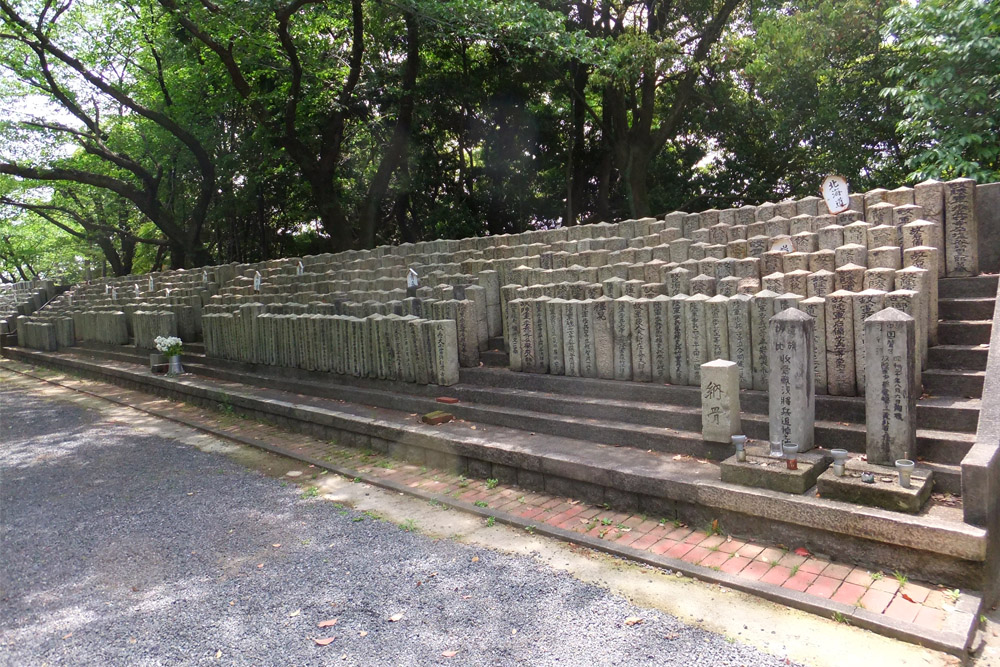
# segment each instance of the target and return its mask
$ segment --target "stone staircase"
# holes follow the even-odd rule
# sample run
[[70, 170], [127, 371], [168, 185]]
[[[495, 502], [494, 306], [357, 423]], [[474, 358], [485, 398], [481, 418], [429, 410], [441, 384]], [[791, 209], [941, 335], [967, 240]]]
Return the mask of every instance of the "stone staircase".
[[972, 278], [948, 278], [939, 280], [939, 345], [929, 348], [929, 363], [923, 374], [924, 390], [929, 394], [981, 398], [988, 354], [998, 277], [994, 275]]

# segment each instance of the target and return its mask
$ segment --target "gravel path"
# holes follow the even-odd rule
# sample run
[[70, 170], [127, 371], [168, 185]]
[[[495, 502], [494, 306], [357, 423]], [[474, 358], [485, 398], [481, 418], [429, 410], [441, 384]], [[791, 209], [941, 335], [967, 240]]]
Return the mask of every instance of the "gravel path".
[[[643, 609], [526, 557], [517, 557], [423, 536], [322, 500], [302, 498], [298, 488], [246, 469], [220, 455], [210, 454], [172, 440], [150, 436], [79, 407], [8, 388], [0, 395], [0, 661], [9, 665], [68, 664], [126, 665], [187, 664], [310, 665], [333, 663], [371, 665], [786, 665], [786, 661], [682, 623], [660, 612]], [[335, 626], [317, 629], [319, 621], [337, 618]], [[328, 646], [318, 646], [312, 639], [336, 637]], [[631, 615], [645, 619], [640, 625], [625, 625]]]

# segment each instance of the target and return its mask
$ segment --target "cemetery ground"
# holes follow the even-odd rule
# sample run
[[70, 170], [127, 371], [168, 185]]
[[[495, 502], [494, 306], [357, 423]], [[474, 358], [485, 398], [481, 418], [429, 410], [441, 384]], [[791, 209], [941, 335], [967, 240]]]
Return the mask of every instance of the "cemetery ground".
[[[820, 558], [767, 549], [697, 528], [614, 514], [569, 498], [549, 499], [489, 480], [467, 480], [380, 456], [376, 458], [257, 422], [17, 362], [0, 361], [3, 445], [3, 625], [0, 629], [0, 653], [9, 664], [132, 664], [157, 661], [233, 664], [340, 662], [347, 664], [579, 664], [857, 664], [958, 664], [954, 657], [874, 634], [844, 622], [800, 611], [712, 583], [590, 549], [583, 533], [577, 542], [555, 540], [546, 520], [557, 507], [563, 524], [626, 547], [664, 535], [685, 533], [685, 564], [720, 554], [818, 583], [823, 575], [807, 572], [823, 562]], [[866, 571], [865, 595], [915, 598], [947, 608], [947, 592]], [[1000, 665], [997, 613], [983, 619], [975, 664]], [[265, 446], [327, 461], [330, 468], [358, 470], [365, 477], [345, 477], [259, 448]], [[486, 517], [512, 515], [514, 509], [528, 521], [510, 525]], [[848, 568], [839, 587], [845, 590], [862, 572]]]

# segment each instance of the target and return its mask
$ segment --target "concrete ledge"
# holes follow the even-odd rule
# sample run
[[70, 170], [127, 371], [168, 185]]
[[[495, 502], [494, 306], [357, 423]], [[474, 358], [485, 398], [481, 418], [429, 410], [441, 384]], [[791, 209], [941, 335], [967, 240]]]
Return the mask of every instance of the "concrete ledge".
[[689, 466], [633, 450], [554, 437], [533, 437], [526, 432], [508, 431], [473, 434], [455, 424], [434, 427], [380, 418], [375, 409], [345, 404], [336, 410], [318, 406], [323, 401], [289, 395], [287, 400], [271, 392], [265, 397], [243, 388], [227, 388], [186, 375], [179, 378], [155, 377], [140, 367], [126, 369], [120, 364], [100, 364], [62, 355], [7, 348], [4, 355], [24, 361], [71, 369], [134, 388], [208, 404], [225, 404], [251, 416], [260, 416], [308, 433], [322, 435], [329, 428], [347, 444], [387, 451], [391, 443], [407, 457], [426, 461], [428, 456], [457, 456], [517, 470], [517, 482], [556, 484], [559, 478], [571, 482], [577, 496], [590, 487], [593, 491], [587, 501], [600, 494], [599, 503], [615, 494], [684, 508], [701, 507], [709, 511], [730, 513], [734, 518], [730, 525], [759, 525], [761, 518], [781, 527], [790, 536], [799, 527], [812, 534], [830, 534], [826, 543], [835, 549], [838, 534], [855, 538], [875, 551], [881, 551], [877, 544], [910, 550], [894, 557], [913, 563], [913, 569], [943, 556], [969, 563], [941, 566], [935, 572], [942, 580], [960, 578], [975, 588], [978, 577], [962, 578], [957, 570], [983, 560], [986, 554], [986, 531], [972, 526], [926, 517], [914, 517], [807, 496], [791, 496], [776, 492], [721, 483], [715, 465]]
[[[898, 474], [895, 469], [856, 461], [848, 463], [844, 476], [836, 477], [830, 469], [818, 477], [817, 485], [820, 495], [827, 498], [888, 509], [888, 510], [917, 513], [929, 499], [933, 483], [933, 472], [925, 469], [917, 469], [911, 474], [911, 488], [902, 488], [898, 482]], [[872, 483], [866, 483], [861, 480], [862, 473], [871, 473], [876, 480]]]
[[784, 459], [771, 458], [767, 448], [760, 446], [748, 446], [746, 461], [742, 462], [738, 461], [735, 455], [721, 463], [721, 478], [723, 482], [766, 489], [793, 494], [802, 495], [815, 484], [816, 480], [833, 459], [824, 450], [816, 449], [797, 455], [797, 469], [789, 470]]
[[[935, 632], [911, 623], [900, 622], [883, 615], [872, 613], [862, 608], [808, 595], [766, 583], [744, 579], [719, 571], [620, 545], [547, 525], [539, 525], [509, 513], [492, 510], [457, 500], [448, 495], [419, 490], [393, 481], [371, 476], [360, 471], [271, 445], [265, 441], [224, 431], [156, 409], [132, 406], [125, 401], [73, 387], [76, 391], [141, 410], [155, 416], [173, 421], [214, 436], [247, 445], [304, 462], [320, 469], [325, 469], [350, 479], [358, 479], [373, 486], [431, 501], [483, 517], [489, 517], [513, 527], [530, 530], [535, 533], [656, 567], [675, 571], [696, 579], [734, 589], [803, 611], [832, 619], [839, 613], [847, 623], [890, 637], [961, 657], [966, 657], [976, 630], [976, 611], [980, 605], [980, 597], [963, 590], [962, 609], [949, 616], [948, 630]], [[67, 386], [55, 381], [45, 380], [60, 386]]]

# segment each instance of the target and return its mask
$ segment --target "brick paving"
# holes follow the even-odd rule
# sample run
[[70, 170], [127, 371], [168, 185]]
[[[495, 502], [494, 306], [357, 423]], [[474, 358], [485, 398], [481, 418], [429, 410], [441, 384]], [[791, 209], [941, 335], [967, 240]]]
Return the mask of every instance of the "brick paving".
[[[872, 572], [843, 563], [834, 563], [801, 550], [788, 550], [727, 535], [716, 526], [692, 527], [674, 519], [617, 512], [602, 506], [591, 506], [579, 500], [524, 490], [514, 486], [472, 479], [454, 473], [395, 460], [383, 454], [362, 451], [319, 440], [253, 421], [92, 381], [57, 376], [60, 384], [125, 401], [140, 409], [148, 409], [197, 423], [211, 422], [213, 427], [236, 435], [265, 441], [274, 446], [352, 469], [364, 475], [401, 484], [410, 488], [440, 494], [490, 510], [508, 513], [532, 522], [535, 526], [548, 525], [634, 549], [704, 567], [750, 581], [764, 582], [823, 600], [831, 600], [933, 630], [943, 630], [961, 594], [927, 583], [908, 581], [903, 574]], [[49, 377], [56, 375], [36, 369], [36, 373]]]

